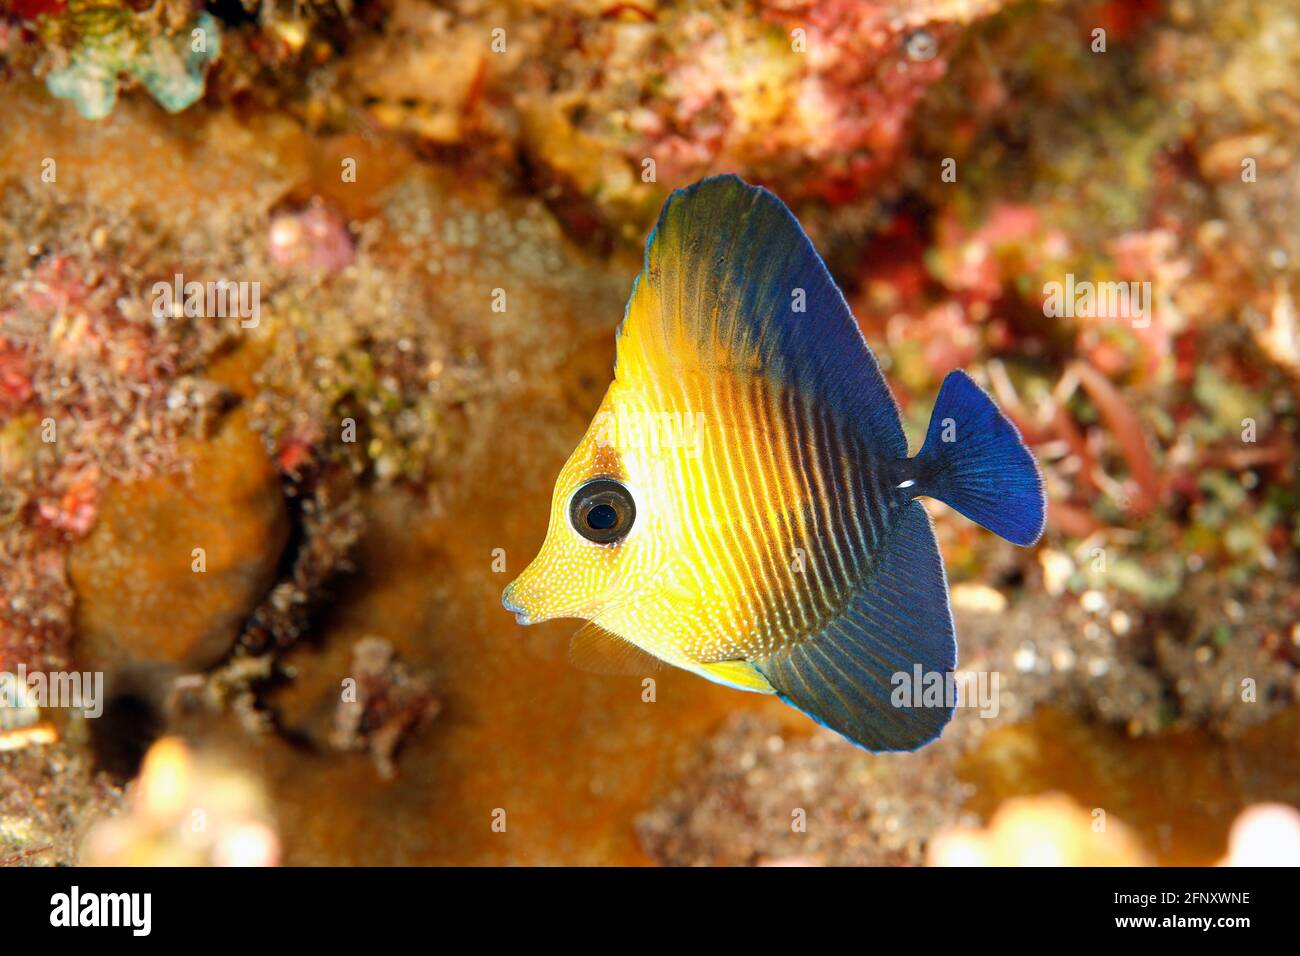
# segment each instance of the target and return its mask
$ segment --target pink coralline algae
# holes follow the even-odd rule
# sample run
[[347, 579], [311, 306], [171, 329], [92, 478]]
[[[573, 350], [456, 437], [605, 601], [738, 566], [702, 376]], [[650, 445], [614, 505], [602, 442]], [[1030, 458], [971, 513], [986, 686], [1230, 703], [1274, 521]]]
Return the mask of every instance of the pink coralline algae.
[[[659, 65], [663, 70], [662, 95], [672, 103], [641, 123], [642, 142], [635, 147], [656, 158], [661, 176], [672, 181], [693, 179], [708, 165], [748, 170], [755, 177], [778, 177], [787, 191], [839, 203], [863, 195], [890, 170], [906, 145], [910, 115], [922, 95], [946, 73], [945, 45], [956, 33], [952, 11], [921, 3], [902, 16], [884, 4], [843, 3], [815, 4], [776, 2], [761, 5], [759, 25], [752, 35], [739, 36], [720, 21], [702, 14], [683, 24], [695, 39], [689, 49], [672, 49]], [[785, 177], [785, 171], [812, 162], [821, 170], [817, 177]], [[997, 4], [971, 4], [962, 19], [993, 11]]]
[[341, 215], [320, 201], [312, 201], [299, 211], [281, 211], [271, 219], [268, 236], [268, 246], [272, 260], [282, 268], [335, 273], [349, 266], [355, 258], [354, 242]]
[[38, 515], [43, 523], [54, 529], [66, 532], [75, 537], [84, 536], [93, 525], [97, 512], [101, 476], [98, 468], [91, 463], [68, 480], [66, 490], [60, 494], [40, 499], [37, 503]]
[[0, 411], [20, 406], [29, 400], [34, 393], [25, 353], [0, 337]]
[[914, 4], [901, 16], [894, 5], [850, 2], [804, 4], [781, 1], [767, 4], [763, 17], [792, 31], [804, 30], [807, 62], [800, 78], [800, 119], [809, 158], [829, 165], [831, 175], [809, 180], [808, 188], [830, 202], [845, 201], [860, 196], [891, 168], [907, 145], [908, 124], [914, 108], [929, 87], [944, 76], [948, 64], [943, 49], [956, 34], [955, 23], [994, 11], [997, 3], [973, 3], [952, 5]]

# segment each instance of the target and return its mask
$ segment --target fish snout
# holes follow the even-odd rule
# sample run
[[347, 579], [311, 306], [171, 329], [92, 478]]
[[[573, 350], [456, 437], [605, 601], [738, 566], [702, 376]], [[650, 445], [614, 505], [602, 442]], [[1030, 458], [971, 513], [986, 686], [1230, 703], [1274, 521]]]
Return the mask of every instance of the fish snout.
[[517, 595], [518, 579], [505, 587], [502, 596], [502, 605], [504, 609], [516, 615], [517, 624], [526, 626], [532, 623], [527, 611], [519, 602]]

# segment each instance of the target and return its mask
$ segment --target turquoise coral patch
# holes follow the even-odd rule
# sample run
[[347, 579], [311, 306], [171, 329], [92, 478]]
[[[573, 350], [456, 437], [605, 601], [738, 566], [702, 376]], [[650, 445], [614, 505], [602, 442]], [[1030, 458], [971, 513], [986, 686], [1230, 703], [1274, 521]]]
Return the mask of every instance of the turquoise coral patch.
[[205, 12], [195, 19], [186, 33], [167, 36], [143, 37], [130, 30], [117, 30], [102, 37], [85, 39], [73, 53], [69, 66], [51, 72], [46, 79], [47, 88], [55, 98], [71, 99], [81, 117], [92, 120], [103, 119], [111, 113], [117, 101], [119, 77], [123, 74], [134, 76], [165, 109], [175, 114], [193, 105], [204, 93], [207, 67], [220, 56], [220, 34], [215, 20]]

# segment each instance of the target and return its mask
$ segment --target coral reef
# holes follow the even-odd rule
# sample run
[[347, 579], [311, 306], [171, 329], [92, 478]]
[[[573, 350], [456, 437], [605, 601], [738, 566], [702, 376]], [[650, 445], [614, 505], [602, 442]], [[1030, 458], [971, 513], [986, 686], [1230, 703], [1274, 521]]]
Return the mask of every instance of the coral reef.
[[[984, 0], [644, 3], [384, 0], [303, 4], [14, 0], [0, 14], [4, 148], [0, 161], [0, 668], [102, 668], [115, 678], [106, 715], [93, 723], [28, 706], [0, 721], [0, 861], [73, 863], [87, 816], [114, 808], [157, 735], [184, 731], [188, 749], [241, 754], [262, 797], [238, 804], [287, 862], [914, 863], [953, 825], [1001, 860], [1000, 837], [1024, 812], [1004, 802], [1055, 791], [1128, 827], [1120, 858], [1206, 863], [1225, 856], [1233, 816], [1252, 802], [1298, 800], [1300, 434], [1300, 234], [1292, 211], [1300, 180], [1300, 13], [1268, 0]], [[918, 439], [943, 375], [963, 366], [1008, 409], [1044, 466], [1051, 505], [1046, 541], [1022, 553], [933, 508], [952, 583], [963, 670], [1002, 677], [997, 717], [961, 713], [943, 740], [918, 754], [872, 758], [748, 698], [663, 675], [653, 704], [620, 680], [575, 674], [563, 661], [564, 624], [525, 639], [497, 606], [504, 575], [539, 539], [549, 480], [599, 399], [640, 244], [668, 190], [723, 170], [769, 185], [807, 222], [896, 390], [909, 434]], [[216, 859], [216, 848], [140, 819], [136, 803], [92, 852], [104, 860]], [[188, 285], [256, 290], [256, 313], [214, 308]], [[1067, 838], [1081, 819], [1063, 804], [1046, 814]], [[380, 773], [363, 773], [339, 750], [369, 752]], [[506, 833], [464, 824], [507, 810]], [[383, 806], [384, 825], [356, 821], [356, 806]], [[359, 681], [356, 704], [339, 704], [344, 676]], [[579, 823], [554, 808], [588, 807]]]
[[121, 811], [122, 791], [95, 771], [93, 756], [79, 745], [58, 744], [52, 747], [26, 748], [12, 752], [0, 752], [0, 865], [56, 866], [74, 864], [79, 858], [79, 845], [89, 820], [111, 816]]
[[1000, 807], [985, 830], [967, 830], [952, 828], [936, 835], [927, 848], [927, 864], [937, 866], [1132, 866], [1149, 865], [1149, 858], [1134, 835], [1120, 821], [1107, 821], [1103, 815], [1090, 814], [1067, 798], [1059, 795], [1011, 800]]
[[220, 34], [215, 19], [203, 12], [176, 35], [147, 35], [140, 31], [131, 9], [93, 0], [69, 0], [66, 14], [69, 31], [78, 38], [67, 65], [50, 71], [46, 76], [46, 85], [53, 96], [72, 100], [81, 116], [92, 121], [109, 116], [117, 102], [119, 75], [124, 74], [136, 78], [165, 109], [176, 113], [194, 104], [204, 93], [206, 69], [220, 54]]
[[395, 660], [393, 646], [379, 638], [370, 637], [358, 642], [353, 649], [353, 665], [350, 676], [344, 679], [344, 686], [330, 739], [331, 745], [340, 750], [361, 750], [369, 752], [381, 777], [392, 779], [396, 773], [394, 757], [404, 737], [434, 718], [442, 707], [432, 693], [432, 678], [427, 674], [412, 675], [402, 663]]
[[79, 859], [90, 866], [275, 866], [279, 860], [279, 842], [266, 809], [264, 797], [255, 779], [217, 757], [195, 751], [180, 739], [162, 738], [147, 753], [138, 778], [127, 791], [123, 812], [93, 824], [86, 835]]
[[924, 849], [924, 836], [962, 815], [963, 788], [946, 775], [942, 751], [934, 746], [914, 755], [871, 756], [834, 736], [820, 733], [806, 741], [782, 732], [777, 725], [752, 717], [734, 719], [708, 743], [671, 795], [636, 821], [641, 844], [653, 859], [667, 865], [746, 865], [797, 862], [832, 865], [891, 865], [920, 863]]
[[80, 666], [110, 672], [123, 666], [172, 665], [179, 668], [202, 668], [218, 661], [232, 648], [248, 615], [275, 578], [289, 528], [278, 475], [261, 445], [236, 412], [212, 438], [180, 451], [183, 472], [106, 489], [93, 529], [69, 550], [69, 576], [78, 600], [75, 622]]
[[[1089, 813], [1068, 798], [1058, 794], [1010, 800], [997, 810], [987, 828], [965, 830], [955, 827], [938, 834], [927, 849], [927, 864], [941, 866], [1132, 866], [1151, 865], [1151, 859], [1133, 833], [1120, 822], [1107, 819], [1103, 811]], [[1248, 807], [1234, 820], [1228, 839], [1228, 853], [1218, 864], [1228, 866], [1294, 866], [1300, 859], [1300, 814], [1292, 807], [1279, 804], [1259, 804]]]
[[[1249, 805], [1265, 800], [1298, 801], [1296, 714], [1292, 710], [1226, 744], [1193, 730], [1135, 742], [1125, 733], [1092, 726], [1065, 711], [1041, 707], [1028, 721], [1006, 713], [984, 720], [977, 711], [961, 709], [941, 740], [914, 754], [870, 755], [825, 730], [798, 736], [774, 721], [749, 716], [732, 719], [700, 747], [672, 790], [636, 821], [641, 845], [654, 860], [665, 865], [732, 865], [797, 861], [813, 865], [886, 865], [952, 862], [950, 837], [971, 833], [988, 820], [993, 844], [985, 851], [1010, 864], [1013, 855], [1034, 851], [1034, 843], [1072, 863], [1210, 865], [1228, 854], [1234, 818]], [[1003, 840], [999, 833], [1015, 826], [1020, 799], [1029, 821], [1044, 815], [1049, 835], [1029, 841]], [[1042, 808], [1033, 800], [1049, 792], [1063, 795]]]

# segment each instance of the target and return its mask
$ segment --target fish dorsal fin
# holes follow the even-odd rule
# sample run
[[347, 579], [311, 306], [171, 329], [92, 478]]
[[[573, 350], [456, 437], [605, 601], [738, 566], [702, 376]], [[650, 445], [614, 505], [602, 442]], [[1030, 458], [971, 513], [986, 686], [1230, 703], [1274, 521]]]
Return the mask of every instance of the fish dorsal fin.
[[663, 664], [654, 656], [593, 622], [588, 622], [574, 634], [569, 647], [569, 658], [574, 667], [589, 673], [608, 675], [646, 677], [658, 672]]
[[907, 457], [907, 446], [895, 404], [874, 357], [844, 299], [807, 235], [787, 207], [774, 194], [729, 175], [707, 179], [671, 194], [647, 243], [643, 269], [636, 281], [619, 333], [616, 376], [621, 385], [657, 389], [691, 374], [749, 376], [760, 375], [801, 392], [864, 436], [885, 455]]

